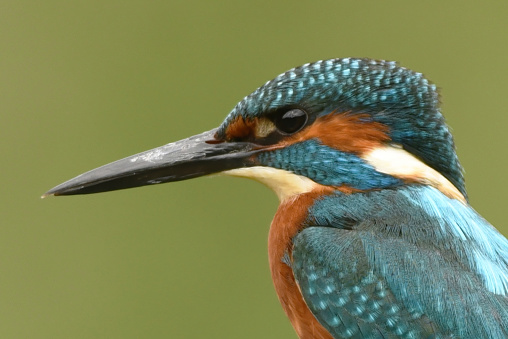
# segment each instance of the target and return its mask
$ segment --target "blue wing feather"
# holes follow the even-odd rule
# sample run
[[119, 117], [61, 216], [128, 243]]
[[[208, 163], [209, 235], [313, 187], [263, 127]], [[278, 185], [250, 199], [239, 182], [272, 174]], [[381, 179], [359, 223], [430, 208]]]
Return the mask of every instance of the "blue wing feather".
[[293, 238], [292, 266], [294, 274], [307, 304], [316, 317], [334, 337], [383, 338], [444, 338], [449, 337], [472, 338], [508, 338], [507, 260], [508, 241], [470, 207], [443, 196], [439, 191], [426, 187], [410, 187], [401, 189], [348, 195], [338, 194], [317, 201], [312, 209], [308, 222], [318, 226], [308, 227]]

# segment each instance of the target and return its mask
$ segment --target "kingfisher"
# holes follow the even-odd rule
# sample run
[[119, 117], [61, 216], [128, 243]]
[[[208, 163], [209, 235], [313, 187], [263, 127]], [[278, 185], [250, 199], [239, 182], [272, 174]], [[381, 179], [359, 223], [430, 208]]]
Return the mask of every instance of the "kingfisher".
[[278, 196], [280, 203], [270, 227], [268, 239], [269, 263], [274, 286], [281, 304], [299, 338], [508, 338], [508, 240], [474, 210], [468, 201], [462, 168], [457, 156], [453, 138], [440, 110], [438, 89], [421, 74], [400, 66], [395, 62], [362, 58], [338, 58], [310, 63], [292, 69], [265, 83], [238, 103], [218, 128], [116, 161], [78, 176], [48, 191], [45, 195], [70, 195], [95, 193], [183, 180], [213, 174], [221, 174], [254, 179], [269, 186]]

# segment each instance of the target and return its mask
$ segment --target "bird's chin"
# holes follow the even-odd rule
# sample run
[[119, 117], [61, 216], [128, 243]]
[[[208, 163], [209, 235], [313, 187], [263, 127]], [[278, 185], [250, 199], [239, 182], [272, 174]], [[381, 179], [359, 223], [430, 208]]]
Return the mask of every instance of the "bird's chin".
[[285, 170], [262, 166], [254, 166], [252, 167], [237, 168], [221, 172], [221, 174], [238, 177], [249, 178], [264, 184], [274, 191], [282, 204], [284, 202], [288, 199], [300, 194], [309, 192], [323, 185], [321, 185], [306, 177]]

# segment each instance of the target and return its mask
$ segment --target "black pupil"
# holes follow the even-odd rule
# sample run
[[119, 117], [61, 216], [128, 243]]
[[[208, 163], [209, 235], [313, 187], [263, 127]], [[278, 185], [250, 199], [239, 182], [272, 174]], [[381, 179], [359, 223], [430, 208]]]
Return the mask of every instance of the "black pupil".
[[276, 127], [281, 131], [288, 134], [294, 133], [301, 129], [305, 124], [307, 120], [307, 114], [303, 110], [299, 109], [291, 109], [283, 114], [278, 116], [275, 121]]

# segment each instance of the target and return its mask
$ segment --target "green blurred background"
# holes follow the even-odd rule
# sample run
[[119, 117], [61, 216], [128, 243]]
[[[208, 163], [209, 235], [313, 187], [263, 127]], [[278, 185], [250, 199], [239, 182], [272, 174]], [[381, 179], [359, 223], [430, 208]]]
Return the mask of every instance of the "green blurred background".
[[504, 233], [508, 234], [504, 212], [508, 185], [503, 178], [506, 171], [507, 43], [507, 1], [380, 1], [262, 2], [106, 1], [1, 1], [0, 6], [0, 147], [2, 158], [1, 184], [0, 271], [0, 338], [296, 338], [272, 288], [267, 261], [266, 239], [270, 221], [277, 207], [277, 197], [266, 188], [248, 180], [218, 177], [95, 195], [40, 200], [39, 196], [51, 187], [99, 165], [215, 127], [239, 100], [269, 79], [290, 68], [311, 61], [335, 57], [355, 56], [397, 60], [404, 66], [422, 72], [442, 89], [443, 110], [455, 135], [473, 206]]

